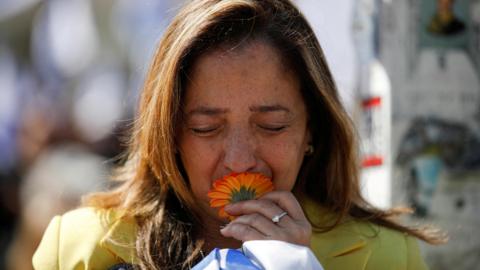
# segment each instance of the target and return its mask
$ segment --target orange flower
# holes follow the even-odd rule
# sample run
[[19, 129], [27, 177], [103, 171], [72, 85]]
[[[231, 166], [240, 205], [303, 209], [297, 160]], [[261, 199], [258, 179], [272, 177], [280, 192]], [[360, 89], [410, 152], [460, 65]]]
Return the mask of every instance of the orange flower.
[[257, 198], [268, 192], [272, 191], [274, 189], [271, 179], [259, 173], [232, 173], [214, 181], [212, 188], [208, 193], [208, 197], [210, 198], [210, 206], [214, 208], [219, 208], [219, 217], [226, 218], [233, 220], [235, 217], [228, 214], [223, 208], [228, 204], [245, 200], [249, 200]]

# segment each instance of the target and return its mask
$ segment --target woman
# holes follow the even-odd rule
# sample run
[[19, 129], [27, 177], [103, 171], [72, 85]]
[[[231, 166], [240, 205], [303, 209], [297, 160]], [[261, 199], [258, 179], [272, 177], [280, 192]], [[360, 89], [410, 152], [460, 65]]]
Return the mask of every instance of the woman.
[[[238, 248], [244, 241], [256, 239], [274, 239], [310, 247], [326, 269], [382, 269], [388, 265], [397, 265], [399, 269], [425, 269], [413, 236], [431, 243], [441, 242], [440, 238], [427, 232], [405, 227], [390, 219], [400, 211], [381, 211], [370, 206], [360, 195], [355, 141], [351, 123], [340, 102], [335, 86], [319, 44], [306, 20], [288, 0], [198, 0], [190, 3], [179, 13], [167, 30], [156, 52], [144, 86], [130, 148], [125, 164], [117, 173], [117, 178], [123, 182], [113, 191], [90, 196], [87, 202], [90, 208], [82, 208], [53, 219], [33, 259], [36, 269], [72, 269], [81, 266], [86, 269], [105, 269], [119, 263], [134, 264], [143, 269], [189, 269], [214, 247]], [[259, 199], [245, 201], [227, 206], [224, 211], [238, 218], [227, 224], [209, 205], [207, 194], [214, 180], [230, 173], [256, 172], [271, 178], [276, 189]]]

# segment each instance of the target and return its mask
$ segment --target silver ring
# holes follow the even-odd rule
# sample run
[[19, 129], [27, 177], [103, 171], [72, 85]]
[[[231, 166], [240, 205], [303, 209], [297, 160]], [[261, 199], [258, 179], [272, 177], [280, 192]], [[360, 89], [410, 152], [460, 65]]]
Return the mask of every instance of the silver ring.
[[275, 216], [271, 219], [273, 223], [278, 223], [282, 217], [286, 216], [288, 213], [285, 211]]

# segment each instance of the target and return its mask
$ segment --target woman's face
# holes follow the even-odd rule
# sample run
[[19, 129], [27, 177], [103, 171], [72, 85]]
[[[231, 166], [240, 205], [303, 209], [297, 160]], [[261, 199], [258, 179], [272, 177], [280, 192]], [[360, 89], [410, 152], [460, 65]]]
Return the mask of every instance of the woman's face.
[[215, 217], [217, 210], [209, 208], [207, 193], [211, 187], [213, 181], [233, 172], [258, 172], [272, 178], [275, 189], [291, 191], [294, 185], [310, 138], [307, 122], [306, 107], [302, 98], [299, 81], [296, 76], [284, 63], [277, 52], [269, 45], [263, 42], [255, 41], [243, 47], [232, 50], [219, 49], [200, 56], [195, 63], [189, 76], [184, 103], [184, 119], [178, 139], [180, 155], [194, 195], [203, 210]]

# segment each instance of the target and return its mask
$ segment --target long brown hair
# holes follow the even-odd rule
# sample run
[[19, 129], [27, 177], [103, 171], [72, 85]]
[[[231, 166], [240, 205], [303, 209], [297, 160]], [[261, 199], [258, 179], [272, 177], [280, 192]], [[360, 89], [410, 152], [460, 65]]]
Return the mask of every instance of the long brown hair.
[[298, 10], [287, 0], [197, 0], [190, 3], [175, 17], [160, 43], [146, 78], [139, 104], [138, 113], [124, 165], [117, 170], [115, 178], [123, 182], [114, 190], [89, 196], [87, 203], [96, 207], [122, 209], [127, 216], [135, 217], [138, 223], [137, 252], [142, 269], [188, 269], [199, 257], [203, 241], [194, 231], [199, 226], [198, 207], [191, 192], [176, 150], [175, 137], [176, 131], [182, 120], [182, 103], [185, 90], [184, 86], [190, 69], [199, 55], [223, 45], [237, 46], [252, 40], [261, 40], [275, 47], [286, 62], [296, 73], [302, 84], [301, 88], [309, 116], [308, 122], [316, 152], [304, 160], [294, 191], [297, 196], [306, 196], [338, 214], [338, 220], [328, 228], [314, 223], [313, 227], [324, 231], [334, 228], [346, 216], [362, 219], [413, 235], [430, 243], [440, 243], [441, 238], [424, 230], [411, 228], [399, 224], [391, 219], [399, 210], [382, 211], [373, 207], [362, 198], [359, 188], [356, 137], [350, 119], [340, 103], [336, 87], [319, 44], [310, 26]]

